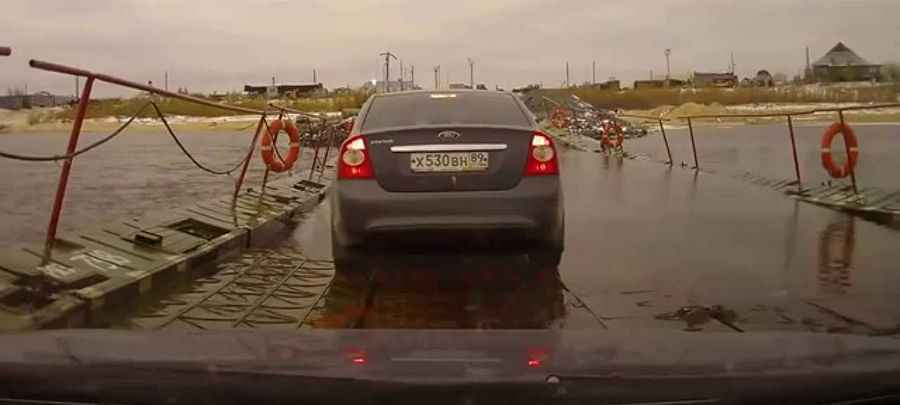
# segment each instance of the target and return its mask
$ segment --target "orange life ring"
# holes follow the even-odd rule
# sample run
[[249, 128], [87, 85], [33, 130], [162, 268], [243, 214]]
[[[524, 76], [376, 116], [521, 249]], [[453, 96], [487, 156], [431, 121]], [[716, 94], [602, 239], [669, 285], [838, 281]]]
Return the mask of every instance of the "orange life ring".
[[[843, 178], [848, 176], [855, 167], [858, 160], [859, 151], [858, 140], [853, 131], [848, 125], [837, 122], [831, 125], [822, 136], [821, 143], [821, 157], [822, 165], [832, 178]], [[834, 138], [839, 132], [842, 135], [848, 151], [848, 156], [843, 166], [839, 167], [835, 164], [831, 151], [831, 145]]]
[[[613, 122], [611, 121], [603, 124], [603, 134], [601, 138], [602, 144], [610, 148], [618, 148], [623, 146], [624, 142], [624, 135], [620, 128]], [[609, 136], [612, 131], [616, 136], [615, 141]]]
[[[285, 121], [280, 119], [273, 122], [263, 136], [261, 142], [261, 155], [263, 160], [270, 170], [277, 172], [283, 172], [291, 169], [298, 158], [300, 153], [300, 138], [298, 128], [289, 120]], [[290, 140], [290, 147], [287, 155], [283, 160], [279, 157], [275, 157], [275, 151], [274, 138], [283, 128], [288, 135]]]

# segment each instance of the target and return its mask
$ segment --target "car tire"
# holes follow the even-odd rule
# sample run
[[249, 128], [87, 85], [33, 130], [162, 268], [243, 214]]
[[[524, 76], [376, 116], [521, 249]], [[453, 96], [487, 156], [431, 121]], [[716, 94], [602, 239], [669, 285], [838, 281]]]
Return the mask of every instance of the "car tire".
[[530, 263], [533, 267], [543, 269], [556, 269], [560, 263], [563, 253], [562, 249], [556, 248], [543, 248], [541, 249], [536, 249], [528, 253]]
[[351, 247], [342, 245], [336, 240], [332, 239], [332, 254], [335, 268], [340, 270], [353, 271], [361, 269], [364, 262], [362, 252]]

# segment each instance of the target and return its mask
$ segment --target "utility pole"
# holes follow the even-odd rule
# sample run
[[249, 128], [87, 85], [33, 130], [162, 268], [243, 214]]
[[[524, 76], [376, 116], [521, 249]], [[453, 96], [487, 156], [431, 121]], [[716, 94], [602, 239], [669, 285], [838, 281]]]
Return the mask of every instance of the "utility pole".
[[314, 84], [318, 83], [317, 78], [317, 70], [314, 68], [312, 71], [313, 75], [312, 76], [313, 78], [312, 83]]
[[473, 89], [475, 88], [474, 81], [474, 60], [470, 58], [467, 58], [468, 64], [469, 64], [470, 76], [470, 88]]
[[400, 61], [399, 59], [400, 67], [400, 87], [401, 91], [405, 90], [404, 85], [404, 67], [402, 59]]
[[411, 90], [415, 90], [415, 80], [414, 69], [414, 65], [411, 65], [410, 71], [411, 85]]
[[569, 64], [567, 61], [565, 67], [566, 78], [565, 85], [566, 83], [566, 88], [569, 88], [570, 84], [570, 77], [569, 68]]
[[667, 71], [666, 78], [665, 87], [669, 87], [669, 82], [671, 78], [670, 63], [670, 59], [671, 49], [667, 48], [664, 52], [666, 59], [666, 63]]
[[735, 53], [731, 52], [730, 65], [731, 74], [734, 75], [735, 73], [735, 69], [734, 54]]
[[592, 84], [596, 84], [596, 62], [595, 59], [592, 63]]
[[76, 101], [78, 100], [80, 92], [79, 76], [75, 76], [75, 97]]
[[439, 89], [439, 79], [440, 65], [437, 65], [433, 67], [434, 75], [434, 88], [435, 90]]
[[385, 57], [385, 72], [384, 91], [385, 93], [389, 92], [390, 74], [389, 65], [390, 67], [390, 58], [397, 60], [397, 56], [388, 51], [378, 55]]
[[166, 70], [164, 77], [164, 88], [167, 92], [168, 90], [168, 73]]

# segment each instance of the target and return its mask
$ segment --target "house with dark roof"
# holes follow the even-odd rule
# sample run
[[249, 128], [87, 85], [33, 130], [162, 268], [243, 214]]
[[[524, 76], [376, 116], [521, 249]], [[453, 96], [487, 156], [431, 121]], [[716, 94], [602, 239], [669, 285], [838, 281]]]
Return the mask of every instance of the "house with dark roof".
[[272, 86], [262, 85], [244, 85], [244, 92], [251, 96], [259, 96], [263, 95], [269, 97], [306, 97], [324, 94], [326, 91], [321, 83], [313, 84], [281, 84]]
[[858, 81], [880, 80], [880, 65], [871, 63], [858, 55], [840, 41], [823, 56], [812, 64], [812, 71], [816, 80], [826, 82]]
[[712, 73], [694, 72], [692, 78], [693, 87], [735, 87], [738, 83], [738, 77], [734, 74], [729, 72], [725, 73]]

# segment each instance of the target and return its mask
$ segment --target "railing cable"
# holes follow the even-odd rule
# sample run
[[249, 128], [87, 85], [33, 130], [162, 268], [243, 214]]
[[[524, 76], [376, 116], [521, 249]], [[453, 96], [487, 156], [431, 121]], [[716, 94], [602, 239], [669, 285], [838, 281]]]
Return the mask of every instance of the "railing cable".
[[164, 115], [155, 102], [150, 102], [159, 118], [165, 126], [166, 130], [185, 156], [187, 156], [196, 167], [202, 170], [215, 175], [231, 175], [231, 173], [239, 168], [244, 163], [252, 156], [248, 154], [230, 168], [225, 170], [217, 170], [209, 168], [198, 161], [186, 148], [170, 126]]
[[22, 155], [0, 151], [0, 157], [16, 160], [26, 161], [47, 162], [68, 160], [85, 153], [111, 140], [119, 135], [152, 103], [149, 102], [144, 105], [122, 125], [111, 134], [84, 148], [70, 154], [46, 156]]

